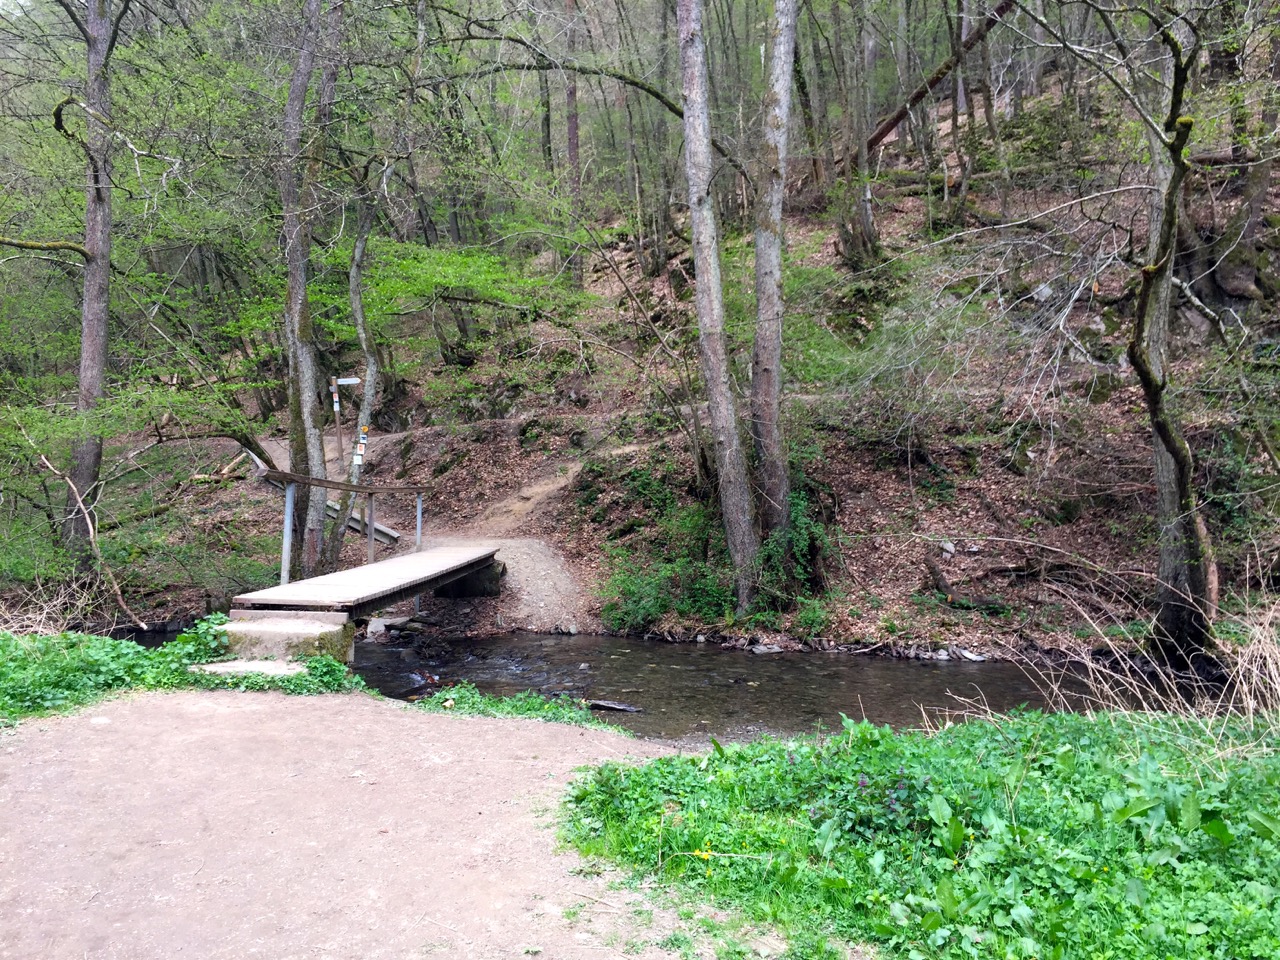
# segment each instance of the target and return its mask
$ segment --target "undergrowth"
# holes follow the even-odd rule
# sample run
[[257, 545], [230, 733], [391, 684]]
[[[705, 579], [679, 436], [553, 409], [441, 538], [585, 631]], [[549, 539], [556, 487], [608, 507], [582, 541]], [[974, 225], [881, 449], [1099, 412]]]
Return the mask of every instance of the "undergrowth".
[[[613, 571], [602, 591], [609, 598], [600, 612], [604, 622], [611, 630], [640, 633], [670, 614], [686, 626], [731, 628], [738, 624], [732, 565], [721, 537], [714, 537], [715, 516], [702, 506], [672, 508], [654, 525], [657, 529], [638, 547], [610, 549]], [[762, 545], [755, 564], [756, 597], [744, 620], [749, 626], [777, 629], [783, 626], [783, 614], [794, 610], [789, 625], [791, 632], [807, 637], [817, 636], [827, 627], [828, 617], [822, 602], [826, 587], [824, 564], [832, 549], [826, 525], [816, 516], [807, 493], [798, 489], [791, 494], [789, 527], [770, 536]]]
[[602, 728], [625, 733], [625, 729], [600, 721], [581, 701], [566, 696], [546, 697], [531, 691], [525, 691], [509, 697], [501, 697], [482, 693], [471, 683], [463, 682], [438, 691], [431, 696], [415, 702], [416, 708], [431, 712], [449, 712], [474, 716], [533, 719], [589, 727]]
[[637, 767], [606, 763], [581, 779], [565, 806], [565, 834], [584, 853], [608, 857], [784, 928], [793, 940], [827, 936], [879, 942], [886, 956], [922, 958], [1228, 958], [1261, 960], [1280, 956], [1280, 762], [1275, 735], [1235, 723], [1117, 714], [1027, 714], [956, 725], [935, 733], [893, 731], [845, 718], [843, 735], [719, 747], [707, 756], [668, 756]]
[[89, 704], [112, 692], [129, 689], [159, 690], [185, 688], [252, 690], [279, 690], [287, 693], [305, 695], [363, 689], [363, 681], [350, 673], [345, 665], [325, 656], [306, 659], [307, 672], [288, 676], [269, 676], [261, 674], [225, 675], [191, 672], [190, 666], [227, 657], [226, 638], [216, 627], [227, 619], [216, 614], [201, 621], [169, 643], [150, 650], [130, 641], [76, 633], [41, 636], [21, 636], [0, 632], [0, 722], [12, 722], [25, 717], [62, 711]]

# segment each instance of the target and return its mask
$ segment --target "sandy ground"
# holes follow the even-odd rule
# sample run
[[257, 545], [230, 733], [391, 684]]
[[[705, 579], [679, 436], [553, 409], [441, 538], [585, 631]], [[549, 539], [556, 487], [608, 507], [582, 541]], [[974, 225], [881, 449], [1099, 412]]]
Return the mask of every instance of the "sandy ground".
[[609, 759], [652, 755], [663, 748], [610, 733], [536, 722], [429, 715], [362, 695], [316, 697], [190, 691], [125, 697], [63, 717], [31, 721], [0, 733], [0, 958], [442, 957], [485, 958], [536, 956], [551, 958], [668, 957], [637, 893], [610, 888], [572, 853], [558, 850], [551, 816], [576, 767]]

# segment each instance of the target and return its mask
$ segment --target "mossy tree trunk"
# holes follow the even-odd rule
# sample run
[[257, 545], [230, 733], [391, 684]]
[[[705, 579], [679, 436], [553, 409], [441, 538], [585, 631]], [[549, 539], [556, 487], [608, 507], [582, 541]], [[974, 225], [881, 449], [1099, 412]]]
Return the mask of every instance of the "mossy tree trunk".
[[1127, 354], [1139, 379], [1152, 427], [1159, 541], [1156, 637], [1156, 652], [1166, 664], [1185, 669], [1212, 646], [1212, 623], [1216, 612], [1217, 576], [1211, 544], [1195, 488], [1195, 461], [1170, 401], [1167, 349], [1177, 237], [1180, 192], [1188, 170], [1185, 151], [1194, 124], [1191, 117], [1182, 115], [1186, 87], [1197, 50], [1194, 44], [1186, 51], [1171, 25], [1161, 25], [1160, 40], [1169, 69], [1168, 107], [1162, 128], [1148, 128], [1153, 186], [1159, 201], [1152, 206], [1147, 262], [1142, 268], [1135, 320]]

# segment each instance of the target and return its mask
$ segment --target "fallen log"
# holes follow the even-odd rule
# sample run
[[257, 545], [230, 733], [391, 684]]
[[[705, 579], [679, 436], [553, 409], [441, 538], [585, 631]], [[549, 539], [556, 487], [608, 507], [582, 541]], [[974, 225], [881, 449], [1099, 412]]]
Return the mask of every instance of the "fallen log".
[[959, 592], [951, 585], [934, 559], [926, 558], [923, 563], [930, 575], [930, 579], [937, 591], [942, 594], [946, 603], [956, 609], [977, 610], [988, 613], [1001, 614], [1009, 612], [1011, 608], [1009, 604], [997, 597], [966, 594]]

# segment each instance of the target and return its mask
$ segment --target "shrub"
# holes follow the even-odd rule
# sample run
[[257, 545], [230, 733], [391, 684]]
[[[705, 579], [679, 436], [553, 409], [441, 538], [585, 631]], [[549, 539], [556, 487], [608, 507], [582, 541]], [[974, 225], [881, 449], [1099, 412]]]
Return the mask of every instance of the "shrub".
[[643, 631], [670, 612], [686, 619], [708, 624], [720, 621], [733, 610], [735, 602], [730, 572], [721, 566], [687, 557], [668, 561], [656, 561], [646, 565], [635, 561], [622, 560], [605, 585], [605, 593], [616, 597], [603, 606], [601, 617], [610, 629], [625, 631]]
[[598, 720], [582, 701], [565, 696], [546, 697], [530, 691], [525, 691], [510, 697], [500, 697], [482, 693], [474, 685], [464, 682], [438, 691], [430, 697], [417, 701], [416, 707], [429, 712], [452, 712], [460, 714], [490, 717], [535, 719], [574, 725], [603, 728], [619, 731], [623, 729]]

